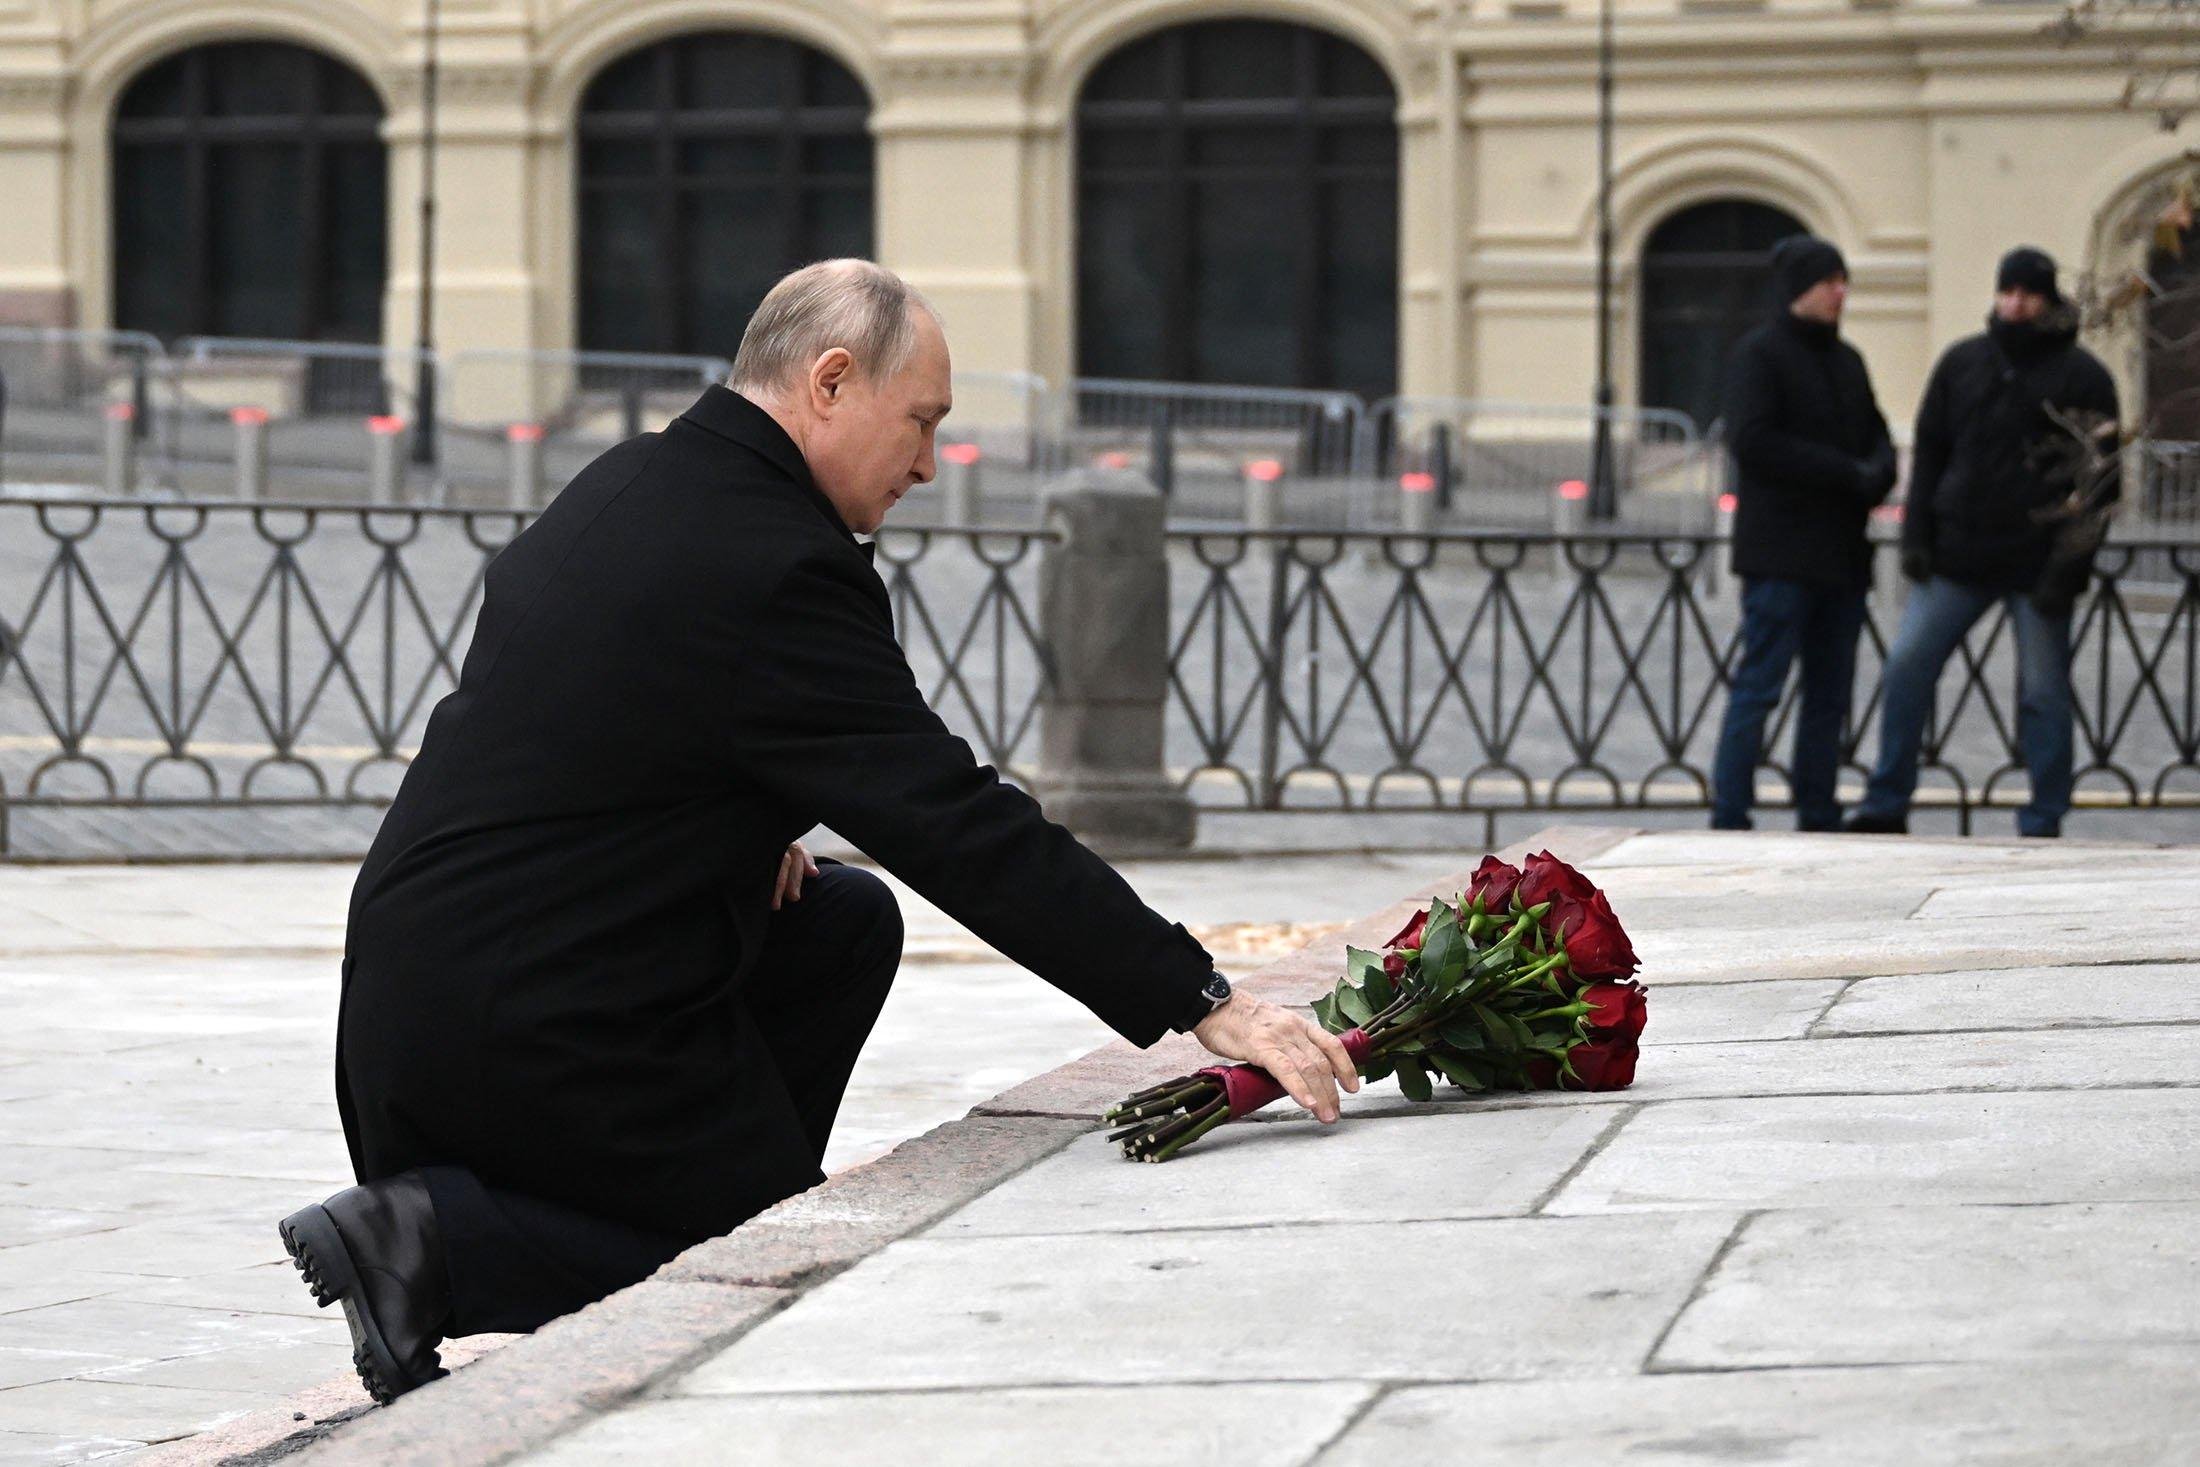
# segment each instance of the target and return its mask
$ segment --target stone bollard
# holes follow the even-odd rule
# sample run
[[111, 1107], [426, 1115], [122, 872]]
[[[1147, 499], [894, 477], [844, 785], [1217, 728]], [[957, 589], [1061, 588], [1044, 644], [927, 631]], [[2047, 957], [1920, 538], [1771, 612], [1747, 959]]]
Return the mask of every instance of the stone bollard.
[[1248, 462], [1244, 469], [1244, 520], [1247, 530], [1262, 531], [1275, 529], [1281, 521], [1280, 503], [1284, 470], [1282, 463], [1272, 458]]
[[541, 490], [544, 428], [537, 423], [513, 423], [507, 427], [508, 463], [507, 507], [524, 512], [533, 509], [539, 501]]
[[134, 494], [136, 474], [136, 407], [127, 401], [106, 404], [103, 427], [103, 482], [105, 492], [111, 496], [122, 497]]
[[370, 446], [369, 469], [369, 501], [378, 505], [395, 504], [399, 498], [399, 490], [403, 479], [405, 419], [394, 415], [378, 415], [367, 418]]
[[971, 443], [949, 443], [938, 448], [939, 467], [938, 478], [942, 494], [941, 523], [953, 526], [974, 526], [982, 522], [978, 488], [978, 467], [981, 455], [978, 445]]
[[1434, 528], [1437, 491], [1437, 476], [1424, 472], [1408, 472], [1399, 478], [1399, 527], [1403, 533], [1419, 535], [1430, 533]]
[[1552, 501], [1552, 532], [1560, 536], [1575, 536], [1581, 534], [1585, 526], [1589, 486], [1584, 480], [1568, 480], [1556, 485]]
[[1163, 754], [1165, 702], [1168, 690], [1168, 582], [1164, 535], [1164, 500], [1149, 482], [1128, 472], [1085, 471], [1051, 484], [1042, 495], [1044, 526], [1060, 538], [1044, 545], [1039, 576], [1039, 626], [1053, 659], [1052, 680], [1041, 707], [1040, 764], [1033, 791], [1048, 813], [1105, 856], [1182, 852], [1192, 844], [1196, 819], [1193, 804], [1166, 773]]
[[269, 414], [265, 409], [252, 406], [238, 406], [230, 412], [234, 436], [235, 497], [250, 503], [266, 496], [268, 455], [267, 443]]

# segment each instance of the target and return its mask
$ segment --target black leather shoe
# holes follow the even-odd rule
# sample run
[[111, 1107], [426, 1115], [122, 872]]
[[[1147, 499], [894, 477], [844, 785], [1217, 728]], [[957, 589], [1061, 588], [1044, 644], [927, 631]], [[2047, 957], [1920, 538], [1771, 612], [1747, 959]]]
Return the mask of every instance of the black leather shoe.
[[341, 1304], [353, 1339], [355, 1368], [369, 1395], [380, 1405], [445, 1374], [436, 1348], [450, 1319], [450, 1298], [443, 1250], [428, 1190], [419, 1172], [409, 1172], [371, 1184], [354, 1187], [292, 1214], [279, 1224], [283, 1243], [319, 1305]]
[[1850, 817], [1841, 828], [1847, 834], [1905, 835], [1909, 833], [1906, 817], [1876, 816], [1860, 813]]

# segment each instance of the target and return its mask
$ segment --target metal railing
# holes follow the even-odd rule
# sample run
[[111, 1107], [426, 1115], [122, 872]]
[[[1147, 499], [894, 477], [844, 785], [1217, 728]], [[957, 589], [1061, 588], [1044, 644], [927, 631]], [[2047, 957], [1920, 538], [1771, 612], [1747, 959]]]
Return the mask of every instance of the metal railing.
[[155, 384], [166, 379], [168, 355], [157, 338], [139, 332], [0, 326], [0, 475], [0, 482], [103, 484], [111, 437], [126, 438], [133, 473], [152, 483], [172, 484], [173, 471], [165, 444], [155, 434]]
[[[1252, 531], [1221, 524], [1170, 531], [1167, 764], [1201, 805], [1242, 811], [1442, 811], [1483, 820], [1524, 813], [1702, 809], [1737, 627], [1733, 599], [1704, 589], [1719, 542], [1706, 534], [1487, 532]], [[436, 700], [453, 685], [478, 608], [485, 565], [529, 517], [501, 510], [49, 499], [0, 499], [0, 826], [8, 810], [345, 808], [385, 804]], [[2200, 807], [2200, 542], [2112, 540], [2074, 626], [2081, 806], [2128, 809]], [[877, 558], [920, 689], [984, 759], [1021, 777], [1033, 769], [1051, 656], [1035, 589], [1047, 531], [917, 529], [886, 531]], [[2023, 780], [2013, 705], [2013, 638], [1999, 612], [1981, 624], [1942, 679], [1939, 714], [1927, 732], [1923, 802], [1953, 807], [1966, 830], [1978, 810], [2010, 804]], [[1889, 626], [1868, 623], [1844, 754], [1852, 786], [1876, 737], [1878, 682]], [[1779, 775], [1793, 705], [1772, 720], [1761, 803], [1785, 804]], [[2134, 581], [2142, 556], [2159, 560], [2170, 580]]]
[[[9, 810], [337, 810], [386, 806], [436, 701], [454, 686], [477, 617], [487, 563], [531, 518], [523, 512], [429, 508], [14, 498], [0, 501], [0, 854], [7, 853]], [[934, 706], [991, 763], [1021, 773], [1048, 665], [1031, 610], [1040, 532], [889, 531], [878, 554], [913, 670]]]
[[1097, 463], [1136, 469], [1157, 485], [1178, 512], [1200, 514], [1236, 512], [1248, 463], [1274, 463], [1280, 477], [1300, 484], [1347, 480], [1354, 474], [1366, 406], [1356, 395], [1340, 392], [1076, 378], [1051, 395], [1045, 426], [1047, 441], [1042, 467], [1053, 469]]

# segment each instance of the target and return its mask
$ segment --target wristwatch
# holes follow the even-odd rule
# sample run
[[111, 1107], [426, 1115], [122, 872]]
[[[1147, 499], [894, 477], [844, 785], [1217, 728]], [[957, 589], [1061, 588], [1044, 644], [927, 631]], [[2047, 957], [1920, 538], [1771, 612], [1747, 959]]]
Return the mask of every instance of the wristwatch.
[[1233, 989], [1228, 979], [1218, 971], [1214, 971], [1176, 1024], [1171, 1026], [1178, 1033], [1188, 1033], [1231, 998]]

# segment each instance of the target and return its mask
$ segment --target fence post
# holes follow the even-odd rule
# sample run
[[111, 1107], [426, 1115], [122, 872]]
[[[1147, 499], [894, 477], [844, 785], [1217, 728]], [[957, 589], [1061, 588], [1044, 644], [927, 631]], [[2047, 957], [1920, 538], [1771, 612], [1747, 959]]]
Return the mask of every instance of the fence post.
[[1438, 509], [1447, 511], [1453, 506], [1454, 478], [1450, 424], [1439, 421], [1432, 429], [1429, 455], [1428, 470], [1434, 481], [1435, 504]]
[[1047, 486], [1042, 495], [1044, 525], [1057, 536], [1043, 547], [1039, 577], [1039, 626], [1052, 663], [1040, 715], [1040, 764], [1033, 791], [1050, 815], [1103, 855], [1182, 852], [1193, 840], [1197, 815], [1188, 796], [1169, 779], [1163, 754], [1168, 689], [1168, 579], [1163, 501], [1153, 485], [1132, 474], [1084, 470]]
[[1577, 536], [1584, 528], [1585, 511], [1588, 507], [1591, 495], [1591, 486], [1584, 480], [1566, 480], [1555, 486], [1552, 502], [1552, 531], [1559, 536]]
[[1424, 472], [1408, 472], [1399, 478], [1399, 525], [1402, 532], [1417, 535], [1429, 533], [1434, 527], [1437, 481], [1434, 475]]
[[103, 428], [103, 480], [105, 492], [111, 496], [128, 496], [134, 492], [136, 472], [136, 408], [129, 402], [111, 402], [106, 405]]
[[1163, 498], [1171, 497], [1174, 488], [1173, 457], [1173, 427], [1171, 405], [1164, 399], [1157, 406], [1150, 430], [1149, 453], [1149, 465], [1152, 483]]
[[403, 473], [405, 420], [395, 415], [377, 415], [367, 419], [370, 447], [369, 472], [369, 499], [371, 503], [384, 505], [397, 503]]
[[1284, 466], [1278, 460], [1262, 459], [1246, 463], [1244, 470], [1244, 520], [1247, 530], [1266, 531], [1275, 529], [1280, 521], [1279, 502], [1281, 497]]
[[643, 390], [640, 384], [630, 380], [621, 389], [622, 439], [630, 439], [640, 435], [642, 431]]
[[244, 501], [256, 501], [265, 497], [267, 485], [267, 427], [269, 415], [265, 409], [252, 406], [238, 406], [230, 414], [234, 432], [235, 492], [237, 498]]
[[955, 526], [972, 526], [982, 523], [978, 486], [980, 451], [975, 443], [952, 443], [940, 447], [938, 477], [942, 493], [941, 522]]
[[542, 425], [534, 423], [513, 423], [507, 427], [508, 461], [508, 506], [515, 510], [531, 510], [539, 500], [542, 480], [542, 446], [544, 431]]

